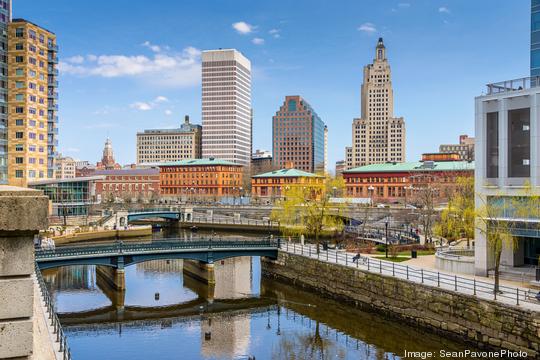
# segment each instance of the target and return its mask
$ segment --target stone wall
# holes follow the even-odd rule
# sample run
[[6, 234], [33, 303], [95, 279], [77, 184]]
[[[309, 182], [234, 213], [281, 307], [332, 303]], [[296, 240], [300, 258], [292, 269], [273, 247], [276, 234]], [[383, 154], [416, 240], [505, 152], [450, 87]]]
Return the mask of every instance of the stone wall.
[[327, 296], [349, 302], [353, 304], [391, 316], [407, 323], [429, 329], [458, 340], [462, 340], [482, 348], [502, 348], [514, 351], [526, 351], [531, 359], [540, 357], [540, 313], [513, 306], [423, 285], [340, 265], [332, 264], [280, 251], [277, 260], [262, 259], [262, 272], [264, 276], [281, 279], [299, 286], [307, 288]]

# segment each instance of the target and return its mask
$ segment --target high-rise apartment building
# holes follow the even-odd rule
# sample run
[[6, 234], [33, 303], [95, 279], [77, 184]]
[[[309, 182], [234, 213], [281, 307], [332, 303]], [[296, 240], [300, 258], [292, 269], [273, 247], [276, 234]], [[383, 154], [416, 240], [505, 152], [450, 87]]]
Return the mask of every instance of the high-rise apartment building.
[[252, 141], [251, 76], [251, 63], [246, 57], [236, 50], [232, 49], [202, 51], [202, 123], [203, 127], [202, 144], [202, 157], [207, 158], [218, 158], [249, 166], [251, 161]]
[[292, 163], [295, 169], [313, 173], [318, 172], [323, 172], [325, 164], [325, 132], [326, 127], [324, 123], [307, 101], [301, 97], [296, 95], [294, 96], [286, 96], [285, 101], [273, 117], [273, 160], [276, 167], [281, 168], [285, 168], [288, 164]]
[[405, 162], [405, 123], [403, 117], [395, 118], [393, 114], [393, 93], [390, 67], [386, 55], [386, 50], [382, 38], [379, 38], [375, 51], [375, 58], [373, 62], [364, 67], [363, 82], [361, 89], [361, 118], [353, 119], [352, 132], [352, 147], [351, 162], [347, 167], [352, 168], [376, 163]]
[[188, 159], [197, 159], [201, 158], [202, 152], [202, 126], [189, 123], [189, 118], [186, 114], [184, 123], [179, 128], [173, 129], [156, 129], [146, 130], [137, 133], [137, 165], [165, 162], [178, 161]]
[[[540, 76], [540, 0], [531, 0], [531, 34], [530, 67], [530, 77], [536, 77]], [[534, 83], [537, 79], [531, 79]]]
[[0, 184], [8, 184], [8, 130], [7, 106], [8, 96], [8, 81], [6, 80], [8, 75], [8, 62], [6, 54], [8, 49], [8, 25], [11, 19], [11, 0], [0, 0], [0, 48], [2, 51], [4, 56], [0, 56], [0, 74], [2, 77], [0, 80]]
[[23, 19], [14, 19], [8, 26], [8, 180], [11, 185], [26, 186], [28, 182], [41, 179], [54, 178], [54, 161], [56, 156], [57, 138], [56, 120], [57, 116], [57, 47], [55, 34], [30, 22]]

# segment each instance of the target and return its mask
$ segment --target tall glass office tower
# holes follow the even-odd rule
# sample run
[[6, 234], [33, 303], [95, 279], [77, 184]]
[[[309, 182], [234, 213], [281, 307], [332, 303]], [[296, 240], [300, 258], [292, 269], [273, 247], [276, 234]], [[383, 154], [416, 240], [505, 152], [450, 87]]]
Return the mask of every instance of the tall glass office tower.
[[531, 0], [531, 43], [530, 66], [530, 76], [533, 77], [540, 76], [540, 0]]
[[7, 27], [11, 17], [11, 0], [0, 0], [0, 184], [7, 184], [7, 154], [8, 150], [7, 131], [7, 92], [8, 88], [7, 79], [8, 74], [7, 65], [7, 53], [8, 49], [7, 40], [8, 36]]

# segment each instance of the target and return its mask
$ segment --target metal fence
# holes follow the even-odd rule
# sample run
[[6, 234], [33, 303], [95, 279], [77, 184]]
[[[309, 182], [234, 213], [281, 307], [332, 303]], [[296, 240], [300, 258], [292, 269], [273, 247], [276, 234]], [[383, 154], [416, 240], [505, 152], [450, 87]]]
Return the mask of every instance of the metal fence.
[[230, 248], [247, 249], [270, 248], [277, 249], [279, 240], [267, 238], [252, 240], [240, 240], [214, 239], [210, 238], [204, 239], [188, 240], [181, 238], [171, 238], [163, 240], [140, 243], [124, 243], [119, 241], [111, 244], [88, 246], [64, 246], [51, 249], [44, 249], [36, 250], [35, 255], [36, 261], [47, 259], [65, 257], [75, 257], [87, 255], [108, 255], [112, 254], [119, 255], [128, 255], [133, 253], [180, 250], [184, 249], [197, 250], [230, 249]]
[[250, 219], [246, 218], [234, 219], [235, 218], [213, 217], [209, 218], [206, 216], [193, 216], [193, 220], [185, 222], [204, 223], [209, 224], [242, 225], [257, 226], [262, 227], [275, 228], [279, 227], [279, 222], [268, 220]]
[[536, 297], [537, 292], [527, 289], [503, 285], [499, 285], [499, 291], [495, 292], [495, 284], [490, 282], [434, 271], [404, 265], [390, 261], [375, 259], [366, 256], [350, 254], [343, 251], [327, 250], [316, 251], [316, 247], [312, 245], [306, 245], [283, 241], [280, 245], [280, 249], [287, 252], [345, 266], [357, 268], [371, 272], [393, 277], [468, 295], [476, 296], [483, 299], [494, 300], [516, 305], [529, 304], [540, 306], [540, 302]]
[[35, 269], [36, 277], [38, 282], [41, 295], [45, 303], [50, 322], [50, 324], [53, 328], [54, 334], [56, 334], [56, 340], [59, 344], [59, 350], [63, 355], [62, 360], [70, 360], [72, 359], [68, 344], [66, 336], [63, 331], [62, 327], [55, 310], [53, 301], [49, 293], [37, 263], [36, 262]]

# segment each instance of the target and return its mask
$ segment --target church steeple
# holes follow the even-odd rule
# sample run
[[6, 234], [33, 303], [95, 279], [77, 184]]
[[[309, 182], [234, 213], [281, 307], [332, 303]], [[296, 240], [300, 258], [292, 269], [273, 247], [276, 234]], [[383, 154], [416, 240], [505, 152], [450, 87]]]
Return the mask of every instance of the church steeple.
[[386, 51], [382, 37], [381, 36], [378, 40], [376, 48], [376, 59], [377, 61], [381, 61], [386, 60]]

